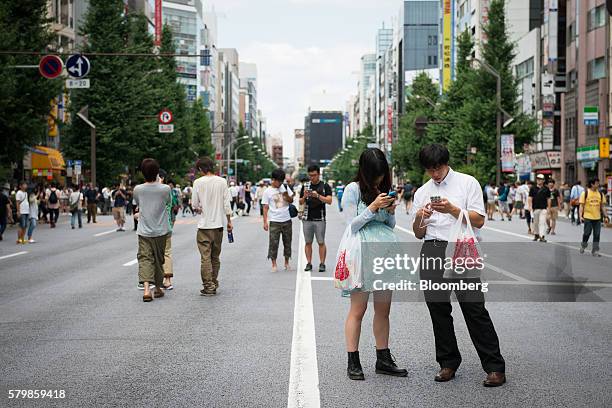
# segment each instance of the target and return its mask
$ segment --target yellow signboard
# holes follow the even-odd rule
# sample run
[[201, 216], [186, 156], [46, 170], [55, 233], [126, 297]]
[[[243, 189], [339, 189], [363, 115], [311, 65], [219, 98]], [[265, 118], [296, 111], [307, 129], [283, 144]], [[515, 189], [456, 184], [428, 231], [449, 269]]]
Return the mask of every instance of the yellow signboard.
[[443, 62], [442, 73], [443, 89], [445, 92], [449, 88], [451, 81], [452, 46], [452, 5], [451, 0], [444, 0], [443, 5], [443, 57], [442, 64]]
[[599, 147], [600, 159], [608, 159], [610, 156], [610, 139], [606, 137], [601, 137], [603, 138], [599, 138]]

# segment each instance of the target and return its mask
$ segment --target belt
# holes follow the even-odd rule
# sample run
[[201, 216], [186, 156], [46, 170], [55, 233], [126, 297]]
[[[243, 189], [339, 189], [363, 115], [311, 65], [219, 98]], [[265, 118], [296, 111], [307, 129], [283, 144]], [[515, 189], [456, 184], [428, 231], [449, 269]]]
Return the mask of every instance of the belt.
[[448, 241], [435, 239], [429, 239], [431, 240], [426, 240], [423, 242], [427, 242], [442, 243], [448, 243]]

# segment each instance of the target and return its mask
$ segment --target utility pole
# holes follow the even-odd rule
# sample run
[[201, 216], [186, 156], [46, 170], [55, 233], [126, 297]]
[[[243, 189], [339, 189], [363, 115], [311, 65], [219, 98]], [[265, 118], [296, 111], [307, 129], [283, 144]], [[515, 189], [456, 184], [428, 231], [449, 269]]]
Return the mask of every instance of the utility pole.
[[88, 118], [88, 105], [85, 105], [76, 115], [83, 120], [91, 129], [90, 138], [90, 149], [91, 157], [90, 155], [91, 165], [91, 182], [94, 187], [97, 186], [96, 173], [96, 127]]

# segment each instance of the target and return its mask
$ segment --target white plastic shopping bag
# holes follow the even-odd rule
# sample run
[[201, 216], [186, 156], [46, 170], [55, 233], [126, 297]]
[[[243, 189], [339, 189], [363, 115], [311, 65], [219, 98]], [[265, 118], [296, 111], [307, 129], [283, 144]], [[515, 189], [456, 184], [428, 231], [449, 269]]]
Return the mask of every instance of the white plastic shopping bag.
[[465, 210], [462, 210], [454, 225], [452, 226], [449, 237], [449, 255], [451, 253], [452, 267], [445, 269], [444, 278], [475, 278], [480, 277], [484, 262], [478, 238], [472, 227], [469, 217], [469, 213]]
[[352, 233], [350, 223], [346, 228], [342, 237], [337, 254], [336, 259], [334, 286], [339, 289], [348, 290], [363, 287], [363, 278], [361, 268], [361, 242], [359, 232]]

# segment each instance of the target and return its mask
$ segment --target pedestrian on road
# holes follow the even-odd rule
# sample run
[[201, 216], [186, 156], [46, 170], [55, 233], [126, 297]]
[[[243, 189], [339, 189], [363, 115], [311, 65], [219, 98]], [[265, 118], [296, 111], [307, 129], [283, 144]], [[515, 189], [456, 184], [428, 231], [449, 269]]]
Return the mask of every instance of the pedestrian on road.
[[[176, 220], [176, 215], [173, 210], [173, 206], [178, 206], [178, 198], [172, 188], [174, 184], [170, 179], [167, 183], [171, 189], [170, 194], [170, 201], [166, 207], [168, 214], [169, 226], [169, 230], [166, 241], [164, 252], [164, 275], [163, 288], [167, 290], [171, 290], [174, 288], [172, 283], [173, 273], [173, 267], [172, 248], [171, 241], [173, 228]], [[159, 182], [165, 185], [167, 177], [167, 172], [161, 168], [159, 171]]]
[[3, 239], [3, 235], [9, 222], [12, 222], [12, 210], [10, 201], [8, 196], [10, 189], [10, 185], [7, 183], [5, 183], [2, 188], [0, 192], [0, 241], [4, 240]]
[[192, 205], [192, 190], [193, 190], [189, 183], [188, 183], [182, 192], [182, 217], [185, 217], [186, 212], [188, 209], [190, 213], [193, 217], [194, 216], [196, 215], [193, 210]]
[[585, 191], [581, 184], [579, 179], [572, 187], [570, 194], [571, 218], [571, 223], [573, 224], [580, 225], [581, 220], [580, 219], [580, 214], [579, 210], [580, 204], [580, 198], [582, 194]]
[[414, 187], [411, 183], [410, 180], [406, 180], [406, 181], [402, 188], [402, 194], [401, 196], [404, 201], [405, 205], [406, 214], [410, 213], [413, 201]]
[[252, 195], [251, 182], [246, 182], [244, 190], [244, 195], [246, 207], [246, 214], [242, 214], [248, 216], [250, 215], [250, 214], [252, 199]]
[[232, 213], [230, 192], [225, 179], [214, 174], [215, 164], [210, 157], [202, 157], [196, 162], [196, 167], [202, 176], [195, 180], [193, 184], [192, 204], [194, 209], [200, 216], [198, 222], [197, 243], [201, 258], [201, 276], [203, 288], [199, 291], [202, 296], [215, 296], [219, 287], [220, 257], [223, 239], [223, 226], [225, 218], [228, 235], [233, 232], [233, 226], [231, 220]]
[[548, 210], [547, 219], [547, 224], [548, 226], [547, 233], [551, 235], [556, 235], [556, 225], [560, 209], [562, 205], [562, 198], [561, 194], [559, 190], [555, 188], [555, 182], [553, 179], [549, 179], [547, 185], [550, 192], [550, 198], [551, 204]]
[[532, 223], [532, 209], [530, 206], [529, 194], [533, 186], [533, 182], [529, 180], [530, 181], [526, 181], [519, 187], [518, 192], [521, 198], [522, 204], [524, 207], [524, 218], [526, 221], [528, 228], [528, 234], [532, 234], [531, 221]]
[[263, 210], [263, 227], [265, 231], [269, 231], [269, 239], [268, 258], [272, 263], [272, 272], [277, 272], [277, 258], [280, 240], [282, 235], [284, 257], [285, 261], [284, 266], [286, 272], [289, 268], [289, 261], [291, 257], [292, 227], [291, 217], [289, 211], [289, 206], [293, 201], [294, 193], [285, 181], [286, 173], [280, 168], [273, 170], [271, 177], [272, 181], [270, 187], [266, 189], [262, 198]]
[[342, 200], [344, 192], [345, 186], [344, 186], [342, 181], [338, 181], [338, 184], [335, 189], [336, 191], [336, 196], [339, 213], [343, 211], [342, 204]]
[[84, 195], [87, 203], [87, 223], [94, 222], [92, 223], [97, 223], [96, 219], [97, 213], [98, 208], [97, 207], [99, 195], [97, 188], [89, 184], [87, 190]]
[[232, 212], [236, 211], [237, 213], [238, 209], [237, 206], [238, 200], [239, 188], [234, 184], [236, 183], [232, 181], [231, 183], [230, 181], [230, 185], [229, 189], [231, 197], [231, 206]]
[[507, 180], [504, 180], [498, 189], [499, 194], [498, 201], [499, 205], [499, 209], [501, 216], [501, 221], [504, 221], [504, 214], [511, 222], [511, 217], [510, 213], [509, 202], [508, 203], [509, 198], [510, 188]]
[[[145, 180], [144, 184], [137, 185], [134, 189], [133, 200], [139, 208], [139, 220], [137, 233], [138, 237], [138, 247], [139, 281], [144, 283], [143, 302], [149, 302], [155, 297], [160, 298], [164, 296], [164, 292], [162, 288], [164, 273], [164, 253], [169, 230], [169, 217], [167, 206], [170, 201], [170, 187], [158, 182], [159, 164], [155, 159], [147, 158], [142, 161], [140, 168]], [[151, 292], [151, 284], [155, 284], [155, 291]]]
[[68, 186], [64, 186], [61, 190], [60, 195], [60, 209], [61, 213], [66, 214], [68, 211], [68, 205], [69, 197], [72, 191], [69, 190]]
[[267, 183], [265, 183], [261, 181], [258, 188], [257, 187], [256, 196], [256, 200], [259, 208], [260, 214], [262, 217], [263, 215], [263, 206], [262, 201], [263, 195], [265, 191], [268, 187]]
[[[467, 211], [472, 227], [481, 228], [485, 221], [485, 212], [479, 183], [474, 177], [455, 171], [449, 167], [449, 150], [444, 146], [439, 144], [425, 145], [419, 153], [419, 161], [430, 177], [429, 181], [415, 192], [413, 230], [417, 239], [424, 239], [420, 257], [427, 260], [421, 268], [420, 279], [436, 283], [445, 282], [443, 265], [446, 258], [446, 251], [452, 227], [463, 211]], [[484, 293], [479, 290], [457, 291], [455, 293], [467, 326], [470, 336], [480, 358], [481, 364], [487, 375], [482, 385], [489, 387], [500, 386], [506, 382], [505, 371], [505, 362], [500, 351], [498, 336], [485, 305]], [[426, 290], [424, 295], [433, 325], [437, 361], [441, 368], [434, 379], [439, 382], [445, 382], [453, 379], [462, 359], [458, 347], [451, 313], [450, 290]], [[463, 279], [478, 287], [481, 281], [478, 277]], [[429, 201], [432, 196], [443, 197], [438, 201]], [[437, 260], [441, 262], [429, 262]]]
[[[394, 231], [395, 225], [395, 197], [387, 194], [392, 189], [390, 169], [385, 155], [380, 149], [372, 148], [364, 151], [360, 156], [358, 171], [354, 181], [348, 184], [344, 192], [343, 203], [345, 218], [353, 234], [358, 234], [361, 243], [396, 242], [397, 238]], [[345, 323], [345, 338], [348, 357], [347, 376], [353, 380], [363, 380], [364, 376], [359, 356], [359, 343], [362, 321], [368, 306], [368, 300], [372, 292], [374, 309], [373, 328], [376, 346], [376, 373], [402, 377], [407, 376], [407, 370], [397, 367], [389, 349], [389, 334], [390, 324], [389, 319], [392, 297], [392, 292], [388, 290], [374, 290], [372, 269], [362, 265], [362, 285], [350, 291], [350, 308]]]
[[533, 211], [534, 241], [547, 242], [545, 238], [547, 225], [546, 224], [548, 210], [551, 206], [550, 191], [545, 184], [545, 176], [542, 174], [538, 174], [536, 178], [536, 186], [531, 188], [529, 196], [530, 207]]
[[585, 252], [592, 231], [593, 239], [592, 256], [600, 257], [599, 248], [601, 225], [602, 220], [608, 223], [608, 218], [605, 211], [605, 206], [606, 202], [603, 193], [599, 191], [599, 181], [597, 177], [588, 181], [588, 189], [580, 195], [580, 221], [584, 223], [584, 229], [580, 252], [581, 254]]
[[117, 231], [121, 232], [125, 231], [124, 227], [125, 221], [125, 210], [127, 197], [127, 193], [125, 189], [120, 185], [116, 185], [115, 190], [111, 194], [111, 198], [114, 200], [112, 212], [113, 213], [113, 217], [117, 225]]
[[493, 221], [494, 219], [494, 213], [496, 208], [497, 194], [497, 190], [493, 181], [486, 185], [484, 191], [486, 196], [487, 204], [487, 210], [488, 220]]
[[45, 189], [43, 185], [39, 185], [37, 192], [38, 196], [38, 203], [39, 207], [38, 220], [44, 224], [48, 223], [48, 214], [49, 212], [47, 208], [47, 203], [46, 198]]
[[27, 242], [31, 244], [36, 242], [33, 238], [33, 233], [37, 226], [38, 217], [39, 209], [39, 192], [38, 187], [34, 186], [29, 192], [28, 190], [29, 212], [30, 214], [28, 219]]
[[71, 228], [74, 229], [78, 219], [78, 227], [82, 229], [82, 206], [84, 198], [79, 185], [75, 185], [69, 197], [69, 208], [71, 216]]
[[304, 237], [305, 239], [305, 252], [307, 263], [304, 271], [312, 271], [313, 240], [315, 236], [318, 244], [320, 261], [319, 272], [325, 272], [326, 268], [325, 264], [326, 254], [325, 234], [326, 230], [326, 210], [325, 205], [330, 205], [332, 202], [332, 192], [331, 187], [320, 179], [320, 168], [316, 165], [310, 165], [307, 170], [310, 181], [306, 183], [300, 191], [299, 200], [300, 205], [304, 205], [304, 211], [302, 219]]
[[17, 244], [25, 244], [26, 242], [25, 238], [26, 230], [28, 226], [29, 216], [29, 202], [27, 188], [27, 182], [23, 181], [20, 184], [20, 188], [17, 192], [15, 196], [17, 212], [17, 217], [19, 224]]
[[46, 197], [47, 207], [49, 211], [50, 219], [50, 228], [55, 228], [58, 221], [60, 208], [60, 196], [61, 192], [57, 188], [56, 184], [52, 183], [50, 188], [46, 192]]

